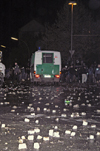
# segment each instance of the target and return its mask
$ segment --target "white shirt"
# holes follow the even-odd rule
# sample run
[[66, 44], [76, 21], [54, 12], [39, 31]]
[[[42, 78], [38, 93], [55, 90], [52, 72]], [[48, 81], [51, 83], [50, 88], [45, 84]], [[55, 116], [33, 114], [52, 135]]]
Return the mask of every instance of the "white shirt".
[[4, 78], [5, 76], [5, 65], [4, 64], [0, 62], [0, 70], [3, 74]]

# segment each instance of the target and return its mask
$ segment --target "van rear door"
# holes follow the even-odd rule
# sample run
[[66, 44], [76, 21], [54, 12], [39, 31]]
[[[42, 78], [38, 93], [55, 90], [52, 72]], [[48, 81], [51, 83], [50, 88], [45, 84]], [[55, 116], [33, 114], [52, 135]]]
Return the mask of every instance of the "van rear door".
[[52, 53], [47, 53], [43, 52], [42, 55], [42, 64], [41, 65], [39, 64], [36, 66], [37, 70], [37, 74], [42, 75], [43, 75], [44, 78], [48, 77], [46, 78], [52, 78], [54, 73], [53, 74], [54, 64], [54, 54]]
[[59, 65], [54, 65], [54, 60], [55, 62], [54, 57], [54, 53], [44, 53], [43, 51], [42, 56], [42, 64], [40, 65], [39, 63], [36, 67], [37, 74], [41, 75], [45, 78], [54, 78], [54, 75], [59, 74]]

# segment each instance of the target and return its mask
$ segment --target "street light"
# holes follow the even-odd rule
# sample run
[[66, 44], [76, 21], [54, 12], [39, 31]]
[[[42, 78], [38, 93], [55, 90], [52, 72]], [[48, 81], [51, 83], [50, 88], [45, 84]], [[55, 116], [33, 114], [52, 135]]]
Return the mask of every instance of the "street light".
[[13, 40], [18, 41], [18, 38], [12, 37], [10, 38]]
[[6, 46], [2, 45], [1, 46], [2, 48], [6, 48]]
[[71, 5], [71, 51], [70, 49], [71, 56], [71, 60], [72, 58], [72, 54], [73, 56], [74, 50], [72, 49], [73, 43], [73, 6], [76, 5], [77, 5], [77, 3], [73, 1], [71, 1], [67, 4], [70, 5]]

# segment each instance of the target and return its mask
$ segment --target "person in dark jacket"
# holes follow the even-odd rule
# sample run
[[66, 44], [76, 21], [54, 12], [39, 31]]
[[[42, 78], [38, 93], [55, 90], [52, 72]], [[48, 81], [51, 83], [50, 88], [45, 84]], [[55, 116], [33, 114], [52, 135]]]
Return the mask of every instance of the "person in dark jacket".
[[89, 83], [93, 83], [93, 67], [91, 65], [90, 68], [88, 70], [88, 79]]
[[75, 70], [73, 66], [74, 65], [71, 65], [68, 71], [69, 73], [70, 82], [73, 82], [75, 79]]
[[99, 64], [95, 71], [95, 77], [98, 84], [100, 81], [100, 64]]
[[17, 80], [18, 83], [19, 80], [19, 76], [20, 70], [18, 65], [16, 61], [15, 63], [14, 72], [14, 80]]

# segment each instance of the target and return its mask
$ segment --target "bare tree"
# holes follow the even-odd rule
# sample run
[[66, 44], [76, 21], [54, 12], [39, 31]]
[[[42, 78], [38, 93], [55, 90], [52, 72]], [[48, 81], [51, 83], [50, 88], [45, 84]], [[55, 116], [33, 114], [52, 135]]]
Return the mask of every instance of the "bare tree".
[[[93, 16], [92, 18], [91, 11], [87, 8], [85, 8], [85, 7], [80, 0], [78, 0], [77, 5], [78, 6], [74, 6], [73, 15], [73, 48], [75, 51], [74, 55], [73, 56], [74, 58], [81, 57], [82, 57], [82, 59], [88, 63], [88, 62], [92, 63], [91, 62], [96, 59], [93, 57], [95, 56], [91, 57], [95, 52], [98, 53], [98, 47], [100, 50], [100, 44], [98, 43], [100, 38], [98, 37], [99, 33], [99, 24], [96, 24], [93, 20]], [[45, 35], [42, 39], [42, 43], [44, 44], [44, 47], [42, 48], [47, 49], [58, 50], [61, 52], [63, 60], [67, 60], [70, 56], [69, 50], [70, 50], [71, 43], [70, 39], [71, 33], [71, 9], [69, 5], [68, 4], [68, 0], [67, 1], [64, 6], [61, 10], [57, 15], [58, 17], [53, 25], [46, 25]]]

